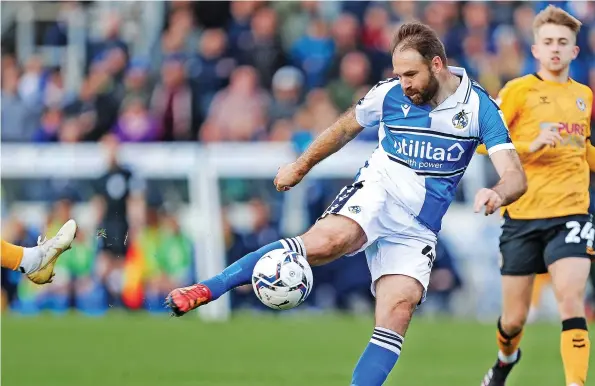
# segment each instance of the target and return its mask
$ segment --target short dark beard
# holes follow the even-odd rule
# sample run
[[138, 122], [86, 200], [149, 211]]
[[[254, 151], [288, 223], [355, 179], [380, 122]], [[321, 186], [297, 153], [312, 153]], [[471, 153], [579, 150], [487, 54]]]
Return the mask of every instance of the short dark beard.
[[430, 76], [429, 80], [428, 85], [417, 94], [408, 98], [416, 105], [420, 105], [428, 103], [436, 94], [439, 88], [439, 84], [438, 80], [432, 71], [430, 71]]

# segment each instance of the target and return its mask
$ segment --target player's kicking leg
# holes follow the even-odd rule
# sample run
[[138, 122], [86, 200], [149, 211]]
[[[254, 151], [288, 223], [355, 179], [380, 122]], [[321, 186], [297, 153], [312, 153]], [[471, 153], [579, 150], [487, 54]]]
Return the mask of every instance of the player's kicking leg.
[[567, 386], [585, 386], [587, 377], [590, 349], [590, 341], [588, 333], [584, 302], [585, 290], [591, 264], [590, 259], [584, 257], [570, 257], [554, 261], [548, 268], [552, 278], [552, 282], [562, 323], [561, 342], [561, 352]]
[[38, 284], [43, 284], [51, 282], [54, 275], [54, 266], [58, 258], [64, 251], [68, 250], [76, 235], [77, 225], [73, 219], [65, 223], [54, 237], [48, 240], [44, 240], [38, 239], [38, 246], [31, 248], [26, 248], [14, 245], [2, 240], [1, 249], [2, 256], [1, 261], [2, 267], [20, 271], [26, 274], [29, 279]]
[[194, 309], [215, 300], [235, 287], [250, 283], [254, 267], [260, 258], [272, 250], [279, 249], [286, 249], [291, 250], [307, 258], [308, 262], [314, 266], [328, 263], [344, 255], [357, 250], [366, 242], [366, 235], [360, 226], [354, 221], [346, 217], [333, 215], [325, 217], [319, 221], [308, 231], [304, 235], [274, 242], [246, 255], [231, 265], [214, 277], [194, 285], [173, 290], [166, 298], [166, 303], [172, 310], [174, 316], [181, 316]]

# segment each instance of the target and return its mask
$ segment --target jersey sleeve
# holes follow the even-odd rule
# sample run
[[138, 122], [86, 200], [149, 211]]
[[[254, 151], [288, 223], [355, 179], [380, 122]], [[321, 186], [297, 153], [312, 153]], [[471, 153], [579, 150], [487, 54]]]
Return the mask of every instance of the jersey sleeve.
[[501, 89], [496, 100], [497, 105], [502, 112], [507, 127], [510, 127], [518, 115], [520, 106], [522, 106], [522, 101], [518, 100], [522, 97], [523, 93], [519, 89], [520, 81], [518, 78], [517, 80], [509, 82]]
[[358, 123], [365, 128], [373, 128], [378, 127], [382, 118], [382, 112], [385, 96], [391, 88], [398, 84], [398, 80], [395, 78], [382, 81], [375, 85], [363, 98], [359, 100], [355, 107], [355, 116]]
[[479, 109], [479, 133], [480, 141], [486, 148], [489, 155], [497, 151], [507, 149], [513, 149], [515, 148], [512, 142], [505, 118], [503, 113], [494, 100], [487, 95], [487, 93], [481, 91], [478, 92], [480, 100]]

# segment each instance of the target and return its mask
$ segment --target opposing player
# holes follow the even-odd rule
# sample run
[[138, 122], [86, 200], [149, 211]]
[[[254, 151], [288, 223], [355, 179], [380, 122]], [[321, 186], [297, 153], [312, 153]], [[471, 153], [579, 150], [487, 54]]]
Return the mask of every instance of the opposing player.
[[464, 69], [448, 67], [444, 47], [433, 30], [420, 23], [409, 23], [402, 26], [395, 37], [392, 53], [395, 78], [380, 82], [352, 109], [348, 110], [338, 121], [322, 133], [295, 162], [280, 168], [274, 182], [279, 191], [286, 191], [297, 184], [317, 163], [339, 150], [365, 128], [379, 128], [379, 146], [356, 176], [354, 183], [344, 188], [318, 221], [302, 236], [277, 241], [245, 256], [218, 275], [201, 283], [172, 291], [166, 301], [177, 316], [216, 299], [236, 286], [249, 283], [254, 266], [261, 256], [274, 249], [285, 248], [305, 256], [312, 265], [326, 264], [344, 255], [365, 250], [373, 282], [371, 290], [376, 297], [375, 328], [371, 339], [355, 368], [351, 384], [359, 386], [382, 385], [398, 359], [412, 315], [417, 305], [424, 301], [435, 253], [436, 236], [441, 227], [441, 221], [454, 196], [455, 190], [479, 143], [484, 143], [501, 178], [498, 184], [491, 189], [482, 189], [476, 195], [474, 208], [477, 213], [485, 206], [485, 215], [491, 214], [502, 205], [508, 205], [520, 197], [526, 189], [525, 175], [497, 105], [477, 83], [470, 81]]
[[30, 280], [38, 284], [45, 284], [51, 282], [54, 275], [54, 267], [57, 260], [62, 253], [70, 248], [70, 246], [76, 235], [77, 225], [75, 221], [71, 219], [65, 223], [54, 237], [48, 240], [44, 240], [38, 239], [38, 246], [29, 248], [14, 245], [3, 240], [1, 242], [1, 266], [13, 270], [19, 270], [27, 275]]
[[594, 231], [588, 211], [589, 203], [589, 169], [595, 167], [595, 149], [590, 143], [590, 119], [593, 94], [591, 90], [569, 78], [569, 64], [579, 54], [576, 39], [581, 23], [558, 7], [550, 6], [536, 16], [533, 26], [535, 41], [531, 51], [540, 64], [539, 72], [510, 81], [501, 92], [500, 104], [528, 178], [528, 191], [523, 197], [503, 209], [504, 219], [500, 241], [503, 296], [503, 307], [497, 330], [498, 360], [485, 376], [482, 386], [503, 386], [508, 375], [521, 356], [519, 345], [530, 307], [535, 275], [549, 271], [562, 322], [561, 351], [567, 385], [582, 386], [586, 384], [590, 345], [585, 316], [584, 296], [589, 271]]

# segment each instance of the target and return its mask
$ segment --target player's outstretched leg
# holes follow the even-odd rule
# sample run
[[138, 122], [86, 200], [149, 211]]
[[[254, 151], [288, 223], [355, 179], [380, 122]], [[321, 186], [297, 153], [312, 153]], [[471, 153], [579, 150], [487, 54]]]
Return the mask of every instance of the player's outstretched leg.
[[493, 367], [489, 369], [482, 381], [481, 386], [504, 386], [507, 378], [513, 368], [520, 360], [521, 356], [520, 343], [523, 333], [523, 329], [527, 319], [531, 302], [534, 276], [512, 276], [502, 275], [503, 301], [503, 309], [502, 316], [498, 319], [496, 336], [499, 349], [496, 362]]
[[378, 386], [382, 385], [395, 365], [400, 355], [406, 332], [413, 314], [423, 295], [424, 288], [421, 283], [412, 277], [401, 275], [387, 275], [380, 278], [376, 283], [376, 309], [375, 314], [376, 324], [371, 338], [367, 346], [354, 369], [351, 386]]
[[319, 265], [327, 263], [345, 254], [358, 250], [366, 241], [365, 233], [357, 223], [349, 218], [338, 215], [330, 215], [320, 220], [307, 232], [301, 236], [276, 241], [244, 256], [217, 275], [200, 283], [187, 287], [175, 289], [166, 297], [166, 305], [171, 308], [174, 316], [181, 316], [194, 309], [215, 300], [235, 287], [250, 283], [254, 267], [260, 258], [270, 251], [277, 249], [285, 249], [293, 251], [305, 257], [311, 265]]
[[305, 247], [301, 236], [289, 239], [283, 239], [266, 245], [255, 251], [248, 254], [229, 266], [219, 274], [203, 282], [195, 284], [191, 286], [175, 289], [169, 293], [166, 299], [166, 305], [170, 307], [175, 316], [181, 316], [193, 309], [217, 299], [230, 290], [236, 287], [250, 282], [254, 267], [260, 258], [270, 251], [277, 249], [288, 249], [305, 256]]
[[43, 284], [51, 282], [54, 275], [53, 269], [58, 258], [64, 251], [68, 250], [76, 235], [77, 225], [74, 220], [68, 220], [62, 227], [54, 237], [48, 240], [41, 241], [41, 236], [38, 240], [38, 246], [31, 248], [26, 248], [14, 245], [2, 240], [1, 248], [2, 258], [2, 267], [20, 271], [26, 274], [29, 279], [38, 284]]
[[553, 286], [562, 322], [562, 328], [560, 346], [566, 381], [565, 386], [585, 386], [587, 377], [590, 352], [590, 341], [587, 326], [584, 303], [585, 289], [588, 278], [591, 263], [590, 259], [583, 257], [570, 257], [555, 261], [549, 267]]

